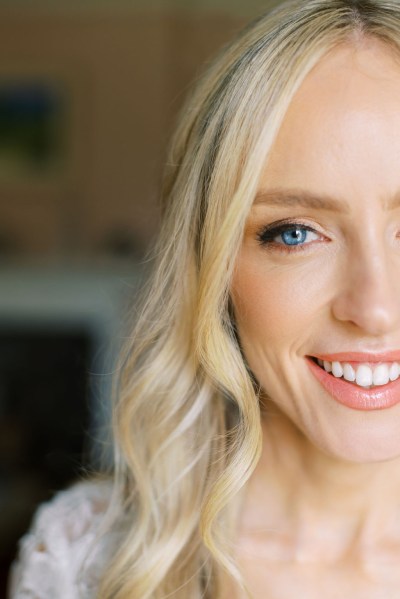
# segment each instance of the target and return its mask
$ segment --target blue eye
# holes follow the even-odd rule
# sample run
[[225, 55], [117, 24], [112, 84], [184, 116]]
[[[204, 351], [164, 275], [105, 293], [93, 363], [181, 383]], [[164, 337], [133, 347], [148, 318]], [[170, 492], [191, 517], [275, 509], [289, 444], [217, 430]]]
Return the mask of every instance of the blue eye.
[[310, 227], [299, 223], [290, 223], [286, 222], [279, 224], [273, 224], [263, 228], [261, 232], [258, 233], [257, 237], [261, 245], [277, 246], [281, 246], [281, 249], [290, 249], [309, 244], [312, 241], [319, 239], [320, 237], [316, 231]]
[[307, 235], [308, 231], [303, 228], [295, 226], [297, 227], [292, 227], [283, 232], [277, 236], [282, 240], [285, 245], [298, 245], [305, 242]]

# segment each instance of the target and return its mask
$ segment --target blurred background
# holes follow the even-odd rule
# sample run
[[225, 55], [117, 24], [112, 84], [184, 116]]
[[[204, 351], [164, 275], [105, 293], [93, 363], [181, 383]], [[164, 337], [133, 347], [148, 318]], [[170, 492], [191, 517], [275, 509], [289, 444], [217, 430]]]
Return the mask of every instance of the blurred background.
[[125, 314], [134, 308], [134, 297], [146, 272], [144, 256], [159, 228], [158, 196], [166, 145], [180, 107], [190, 85], [219, 48], [246, 23], [275, 2], [245, 0], [0, 0], [0, 599], [4, 599], [8, 568], [16, 552], [18, 538], [25, 532], [37, 505], [90, 470], [99, 468], [111, 458], [109, 427], [111, 373], [124, 331]]

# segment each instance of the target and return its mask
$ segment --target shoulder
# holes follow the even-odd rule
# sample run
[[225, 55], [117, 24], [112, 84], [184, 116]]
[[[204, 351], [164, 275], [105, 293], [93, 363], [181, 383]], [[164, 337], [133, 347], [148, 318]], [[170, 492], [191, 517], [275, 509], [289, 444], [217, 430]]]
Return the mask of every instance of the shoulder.
[[80, 595], [86, 598], [94, 596], [89, 589], [94, 588], [103, 568], [114, 540], [112, 535], [101, 535], [101, 525], [111, 498], [112, 485], [110, 481], [92, 481], [78, 483], [69, 489], [58, 493], [51, 501], [40, 506], [35, 515], [30, 530], [20, 541], [18, 558], [12, 568], [10, 579], [10, 599], [54, 599], [74, 599]]

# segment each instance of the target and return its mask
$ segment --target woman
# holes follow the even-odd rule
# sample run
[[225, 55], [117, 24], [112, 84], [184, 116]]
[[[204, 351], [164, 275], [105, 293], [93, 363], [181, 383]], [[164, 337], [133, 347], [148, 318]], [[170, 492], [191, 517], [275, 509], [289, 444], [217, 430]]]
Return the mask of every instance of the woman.
[[15, 567], [12, 597], [99, 597], [103, 599], [201, 599], [233, 599], [396, 598], [400, 596], [400, 222], [400, 2], [396, 0], [301, 0], [287, 3], [254, 23], [215, 62], [186, 106], [173, 143], [165, 184], [164, 225], [156, 254], [157, 266], [134, 334], [121, 359], [115, 406], [116, 464], [113, 491], [107, 483], [84, 483], [64, 493], [40, 510], [32, 530], [22, 543], [20, 563]]

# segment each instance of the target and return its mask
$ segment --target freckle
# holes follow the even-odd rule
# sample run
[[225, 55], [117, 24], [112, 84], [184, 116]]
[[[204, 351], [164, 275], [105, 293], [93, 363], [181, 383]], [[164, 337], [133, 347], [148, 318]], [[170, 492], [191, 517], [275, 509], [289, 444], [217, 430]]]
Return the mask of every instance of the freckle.
[[46, 551], [46, 547], [43, 543], [39, 543], [36, 547], [36, 551], [40, 552], [44, 552]]

